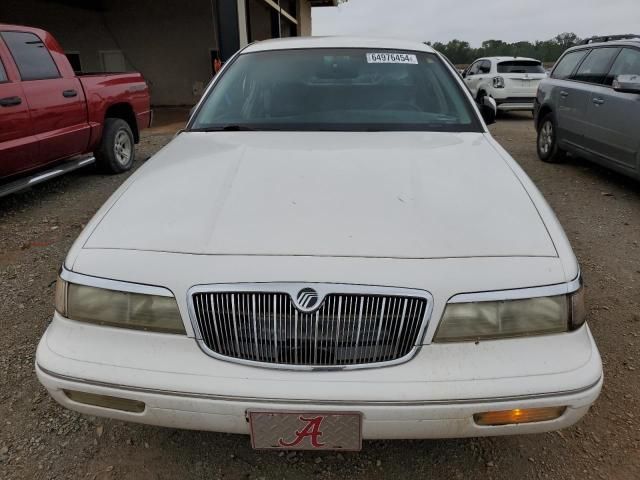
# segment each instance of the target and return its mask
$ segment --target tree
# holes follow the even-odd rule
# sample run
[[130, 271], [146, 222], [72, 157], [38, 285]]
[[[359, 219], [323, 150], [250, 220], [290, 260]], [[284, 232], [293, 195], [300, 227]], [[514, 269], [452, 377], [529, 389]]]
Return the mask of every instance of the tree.
[[452, 40], [445, 44], [441, 42], [427, 43], [447, 57], [455, 64], [467, 64], [478, 58], [488, 56], [517, 56], [532, 57], [547, 63], [555, 62], [566, 49], [576, 45], [580, 42], [580, 38], [574, 33], [564, 32], [549, 40], [532, 42], [524, 41], [509, 43], [496, 39], [485, 40], [480, 48], [472, 48], [468, 42], [457, 39]]
[[579, 37], [574, 33], [565, 32], [560, 34], [555, 37], [555, 40], [562, 49], [563, 51], [576, 45], [580, 42]]
[[522, 41], [514, 43], [510, 46], [511, 50], [510, 54], [514, 56], [533, 57], [537, 56], [535, 45], [530, 42], [526, 41]]
[[[501, 40], [487, 40], [482, 43], [482, 48], [486, 55], [495, 56], [506, 56], [511, 54], [511, 45]], [[492, 53], [485, 53], [490, 52]]]

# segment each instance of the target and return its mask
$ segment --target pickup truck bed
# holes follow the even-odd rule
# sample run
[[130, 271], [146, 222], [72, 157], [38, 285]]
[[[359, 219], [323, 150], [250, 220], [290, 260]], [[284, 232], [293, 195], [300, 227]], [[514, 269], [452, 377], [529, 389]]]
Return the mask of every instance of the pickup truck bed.
[[0, 182], [15, 181], [15, 177], [37, 172], [40, 177], [42, 171], [70, 158], [94, 156], [103, 169], [116, 173], [128, 170], [132, 166], [135, 156], [134, 146], [139, 140], [140, 131], [149, 126], [151, 119], [149, 88], [140, 73], [95, 74], [76, 75], [57, 41], [47, 32], [34, 28], [0, 24]]
[[[121, 107], [121, 118], [127, 119], [127, 115], [134, 114], [128, 119], [132, 124], [135, 120], [135, 126], [132, 130], [136, 144], [139, 140], [139, 132], [150, 126], [152, 117], [149, 105], [149, 94], [147, 85], [142, 75], [138, 73], [128, 73], [94, 74], [84, 74], [77, 76], [81, 84], [85, 94], [87, 109], [87, 120], [91, 128], [90, 144], [96, 147], [102, 135], [102, 130], [107, 113], [111, 108], [110, 115], [118, 115], [117, 109]], [[125, 108], [127, 104], [132, 108]]]

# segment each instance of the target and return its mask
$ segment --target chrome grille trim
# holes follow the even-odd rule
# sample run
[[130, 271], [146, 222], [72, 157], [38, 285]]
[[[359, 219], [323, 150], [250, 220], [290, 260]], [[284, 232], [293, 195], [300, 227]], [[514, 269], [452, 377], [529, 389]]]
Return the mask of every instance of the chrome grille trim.
[[[188, 293], [189, 314], [198, 344], [205, 353], [215, 358], [241, 364], [268, 368], [298, 370], [337, 370], [374, 368], [399, 364], [410, 360], [420, 348], [433, 308], [433, 297], [425, 290], [359, 285], [300, 283], [246, 283], [240, 284], [218, 284], [193, 286]], [[318, 294], [318, 302], [313, 310], [305, 311], [298, 307], [296, 296], [303, 288], [313, 288]]]

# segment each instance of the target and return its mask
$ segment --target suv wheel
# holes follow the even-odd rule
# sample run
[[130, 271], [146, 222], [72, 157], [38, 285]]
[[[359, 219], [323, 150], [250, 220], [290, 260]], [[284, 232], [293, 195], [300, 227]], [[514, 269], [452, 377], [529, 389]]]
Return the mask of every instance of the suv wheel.
[[557, 125], [554, 117], [552, 113], [548, 113], [542, 119], [538, 130], [537, 143], [537, 151], [539, 158], [543, 161], [551, 163], [557, 163], [562, 161], [565, 156], [565, 152], [558, 147], [557, 136]]

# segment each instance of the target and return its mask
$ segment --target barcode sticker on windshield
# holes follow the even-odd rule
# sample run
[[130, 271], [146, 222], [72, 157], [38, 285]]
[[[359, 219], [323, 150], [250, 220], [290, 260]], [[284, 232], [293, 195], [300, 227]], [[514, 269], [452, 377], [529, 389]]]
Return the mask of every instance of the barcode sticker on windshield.
[[398, 64], [418, 64], [417, 56], [413, 54], [391, 53], [367, 53], [367, 63], [375, 63]]

